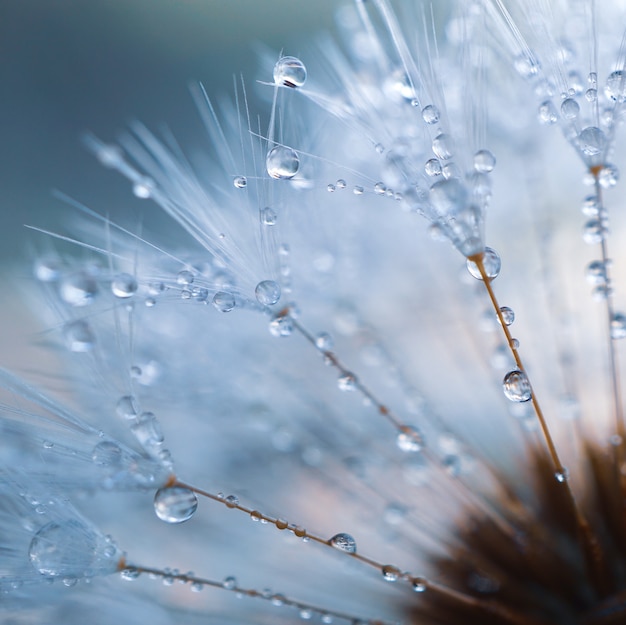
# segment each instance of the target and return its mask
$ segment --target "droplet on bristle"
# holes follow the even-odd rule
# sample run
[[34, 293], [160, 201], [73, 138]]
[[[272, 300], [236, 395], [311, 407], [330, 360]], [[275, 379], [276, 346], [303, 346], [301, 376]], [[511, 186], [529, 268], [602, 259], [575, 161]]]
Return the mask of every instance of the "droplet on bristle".
[[307, 71], [305, 66], [301, 60], [292, 56], [285, 56], [280, 58], [274, 67], [273, 74], [274, 81], [276, 85], [285, 86], [295, 88], [303, 86], [307, 77]]

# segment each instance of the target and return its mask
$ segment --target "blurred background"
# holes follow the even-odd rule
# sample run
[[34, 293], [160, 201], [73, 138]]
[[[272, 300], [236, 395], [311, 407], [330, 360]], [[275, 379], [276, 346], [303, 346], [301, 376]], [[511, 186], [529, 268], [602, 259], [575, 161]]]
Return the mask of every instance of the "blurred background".
[[120, 179], [119, 195], [108, 184], [115, 186], [81, 144], [80, 136], [88, 130], [106, 140], [112, 140], [128, 121], [138, 119], [153, 128], [164, 121], [183, 142], [191, 127], [196, 134], [200, 128], [188, 90], [189, 82], [201, 79], [212, 96], [231, 93], [233, 76], [241, 73], [250, 85], [258, 76], [258, 44], [297, 55], [300, 41], [310, 41], [312, 34], [333, 24], [334, 0], [109, 0], [4, 0], [0, 1], [0, 260], [4, 265], [25, 254], [24, 246], [28, 236], [23, 223], [50, 228], [65, 208], [51, 196], [51, 189], [59, 189], [102, 211], [104, 201], [114, 203], [129, 192]]

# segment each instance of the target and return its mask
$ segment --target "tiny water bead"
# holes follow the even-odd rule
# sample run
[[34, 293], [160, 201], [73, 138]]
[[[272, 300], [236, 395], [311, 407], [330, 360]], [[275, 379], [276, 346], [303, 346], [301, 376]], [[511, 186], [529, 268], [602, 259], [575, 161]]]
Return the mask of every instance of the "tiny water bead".
[[412, 453], [420, 451], [423, 447], [424, 443], [423, 438], [419, 430], [412, 426], [403, 425], [396, 439], [397, 446], [400, 450], [406, 453]]
[[277, 220], [277, 215], [275, 211], [270, 207], [265, 207], [261, 212], [261, 224], [268, 226], [272, 226], [276, 224]]
[[329, 540], [329, 544], [335, 548], [341, 551], [348, 553], [356, 553], [357, 549], [356, 541], [350, 534], [344, 533], [338, 533]]
[[315, 345], [319, 350], [324, 351], [328, 351], [332, 349], [334, 345], [333, 339], [331, 335], [325, 332], [321, 332], [315, 336]]
[[411, 584], [414, 592], [421, 593], [425, 592], [427, 589], [427, 581], [423, 578], [416, 577], [411, 579]]
[[553, 474], [557, 482], [561, 483], [565, 483], [569, 478], [569, 473], [567, 469], [563, 467], [561, 471], [557, 471]]
[[[499, 275], [501, 267], [501, 260], [497, 251], [487, 246], [484, 250], [482, 260], [485, 272], [488, 278], [492, 280], [496, 278]], [[479, 280], [483, 280], [477, 264], [468, 258], [466, 264], [469, 272], [473, 277]]]
[[63, 521], [51, 521], [39, 529], [31, 541], [28, 553], [31, 564], [43, 576], [70, 579], [88, 577], [101, 572], [114, 572], [117, 566], [115, 559], [117, 548], [111, 543], [106, 544], [93, 530], [80, 520], [72, 519]]
[[606, 230], [599, 219], [593, 219], [586, 222], [583, 229], [583, 241], [589, 245], [594, 245], [603, 241], [606, 235]]
[[597, 260], [591, 262], [587, 265], [586, 274], [587, 281], [591, 284], [597, 286], [606, 284], [607, 280], [607, 268], [605, 262]]
[[212, 300], [213, 306], [219, 311], [224, 313], [229, 312], [233, 310], [236, 304], [234, 296], [232, 294], [221, 291], [218, 291], [214, 296]]
[[441, 164], [438, 159], [432, 158], [425, 162], [424, 169], [425, 172], [428, 176], [433, 177], [441, 175], [442, 171]]
[[439, 121], [440, 117], [440, 113], [437, 107], [433, 105], [426, 105], [422, 110], [422, 117], [425, 123], [431, 125], [435, 124]]
[[156, 186], [154, 180], [148, 177], [143, 176], [138, 179], [133, 183], [132, 188], [132, 192], [137, 198], [142, 199], [148, 199], [152, 196]]
[[273, 68], [273, 78], [276, 85], [285, 86], [295, 88], [303, 86], [307, 77], [307, 71], [305, 66], [301, 60], [296, 57], [290, 56], [285, 56], [280, 58]]
[[233, 495], [227, 495], [224, 500], [226, 505], [226, 506], [230, 508], [234, 508], [239, 505], [239, 500], [237, 496]]
[[548, 100], [542, 103], [539, 107], [538, 112], [538, 117], [541, 124], [547, 125], [551, 125], [555, 124], [558, 120], [557, 112], [552, 101]]
[[244, 176], [236, 176], [233, 180], [233, 184], [235, 188], [242, 189], [246, 187], [247, 185], [247, 178]]
[[139, 412], [138, 403], [135, 397], [131, 395], [126, 395], [119, 399], [116, 405], [116, 412], [119, 417], [130, 420], [137, 418]]
[[194, 492], [187, 488], [179, 486], [170, 486], [159, 489], [156, 493], [154, 499], [154, 506], [155, 512], [159, 519], [168, 523], [181, 523], [190, 519], [196, 511], [198, 505], [198, 501]]
[[293, 333], [294, 325], [291, 315], [279, 314], [271, 320], [268, 327], [271, 334], [276, 337], [284, 337], [289, 336]]
[[67, 348], [71, 351], [77, 353], [82, 353], [91, 351], [95, 344], [95, 336], [88, 322], [84, 320], [78, 320], [67, 323], [63, 328], [63, 335]]
[[349, 372], [347, 372], [340, 375], [338, 379], [338, 388], [343, 391], [352, 391], [356, 390], [357, 382], [356, 376]]
[[571, 98], [566, 98], [561, 105], [561, 114], [564, 119], [568, 121], [574, 121], [578, 116], [580, 111], [580, 107], [578, 103], [575, 99]]
[[618, 70], [611, 73], [607, 79], [605, 90], [605, 94], [609, 100], [620, 104], [626, 102], [626, 72], [622, 70]]
[[592, 157], [597, 156], [603, 153], [607, 144], [607, 139], [605, 133], [597, 127], [589, 126], [582, 130], [578, 138], [581, 151], [585, 156]]
[[450, 137], [444, 133], [440, 133], [433, 139], [432, 146], [432, 150], [435, 155], [438, 159], [444, 160], [448, 159], [452, 157], [452, 146]]
[[616, 185], [619, 179], [619, 171], [616, 166], [609, 164], [604, 164], [598, 175], [598, 181], [601, 187], [607, 189], [612, 187]]
[[176, 281], [178, 285], [185, 286], [191, 285], [194, 281], [194, 276], [192, 272], [188, 270], [181, 270], [177, 275]]
[[506, 374], [503, 381], [503, 388], [505, 396], [511, 401], [516, 402], [525, 402], [530, 400], [532, 396], [531, 386], [527, 376], [523, 371], [516, 369]]
[[474, 156], [473, 162], [474, 168], [477, 172], [482, 173], [488, 173], [494, 170], [496, 162], [495, 156], [488, 150], [483, 149], [476, 152]]
[[59, 293], [62, 300], [66, 303], [76, 307], [82, 307], [91, 304], [98, 292], [98, 286], [96, 280], [86, 272], [79, 272], [64, 277], [61, 281], [59, 287]]
[[364, 193], [364, 189], [363, 187], [359, 185], [355, 185], [353, 188], [353, 194], [356, 195], [361, 195]]
[[270, 306], [276, 304], [279, 300], [281, 296], [281, 289], [279, 284], [272, 280], [265, 280], [258, 283], [255, 289], [255, 295], [258, 302], [264, 306]]
[[392, 565], [384, 565], [382, 568], [382, 573], [384, 581], [392, 582], [396, 582], [402, 574], [400, 570], [396, 567]]
[[135, 277], [127, 273], [120, 273], [114, 277], [111, 283], [111, 290], [114, 296], [123, 299], [129, 298], [133, 296], [137, 290], [138, 286]]
[[131, 427], [132, 432], [141, 446], [145, 448], [151, 448], [160, 445], [164, 442], [164, 436], [159, 422], [155, 415], [151, 412], [143, 412]]
[[123, 454], [121, 448], [115, 443], [111, 441], [102, 441], [94, 446], [92, 453], [92, 461], [97, 465], [103, 467], [113, 467], [121, 464]]
[[[510, 326], [514, 322], [515, 318], [515, 314], [512, 308], [505, 306], [500, 307], [500, 312], [502, 316], [502, 320], [506, 326]], [[498, 317], [498, 322], [500, 322], [500, 317]]]
[[621, 339], [626, 338], [626, 316], [622, 313], [614, 313], [611, 319], [610, 326], [610, 334], [612, 339], [617, 340]]
[[266, 160], [266, 169], [268, 174], [275, 179], [291, 179], [298, 171], [300, 162], [297, 153], [292, 149], [286, 146], [278, 145], [273, 148], [267, 153]]

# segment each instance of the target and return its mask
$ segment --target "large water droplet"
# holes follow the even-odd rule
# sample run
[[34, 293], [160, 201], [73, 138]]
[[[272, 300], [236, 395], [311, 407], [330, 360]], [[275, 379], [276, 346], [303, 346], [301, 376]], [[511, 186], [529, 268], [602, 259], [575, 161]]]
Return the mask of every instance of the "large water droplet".
[[397, 581], [401, 574], [401, 570], [392, 565], [384, 565], [382, 568], [382, 573], [383, 577], [386, 581], [393, 582]]
[[138, 286], [135, 277], [127, 273], [120, 273], [114, 277], [111, 283], [112, 294], [121, 299], [132, 297], [137, 290]]
[[213, 305], [218, 311], [223, 312], [229, 312], [233, 310], [236, 304], [234, 296], [232, 294], [221, 291], [218, 291], [214, 296], [212, 300]]
[[329, 541], [330, 545], [339, 550], [348, 553], [356, 553], [357, 548], [355, 539], [349, 534], [345, 533], [339, 533], [334, 536]]
[[443, 133], [438, 134], [432, 142], [432, 148], [433, 152], [438, 159], [445, 160], [451, 158], [452, 154], [452, 145], [450, 137]]
[[531, 400], [531, 386], [527, 376], [522, 370], [514, 370], [507, 373], [503, 381], [503, 389], [506, 397], [510, 400], [516, 402], [525, 402]]
[[106, 570], [115, 571], [117, 563], [112, 558], [118, 553], [115, 548], [110, 557], [111, 561], [108, 567], [105, 562], [106, 554], [101, 553], [98, 537], [94, 531], [81, 521], [72, 519], [64, 521], [52, 521], [42, 527], [34, 536], [29, 546], [29, 559], [34, 568], [41, 574], [49, 577], [76, 578], [90, 576], [97, 571]]
[[84, 272], [79, 272], [63, 278], [60, 284], [59, 291], [61, 297], [64, 302], [73, 306], [80, 307], [88, 305], [92, 302], [98, 291], [96, 280]]
[[566, 120], [571, 121], [575, 120], [578, 116], [580, 111], [580, 107], [578, 103], [575, 99], [571, 98], [566, 98], [561, 104], [561, 113], [562, 117]]
[[265, 280], [258, 283], [255, 289], [255, 295], [257, 300], [261, 305], [268, 306], [276, 304], [279, 300], [281, 295], [281, 289], [279, 284], [272, 280]]
[[288, 179], [294, 177], [299, 168], [299, 159], [297, 153], [292, 149], [286, 146], [274, 146], [267, 154], [266, 159], [266, 168], [268, 173], [272, 178], [279, 179]]
[[473, 160], [474, 168], [477, 172], [482, 173], [489, 173], [494, 169], [496, 162], [495, 156], [488, 150], [483, 149], [476, 152]]
[[181, 523], [191, 518], [196, 511], [198, 505], [198, 501], [194, 492], [187, 488], [175, 486], [161, 488], [157, 491], [154, 498], [154, 507], [156, 515], [162, 520], [168, 523]]
[[87, 352], [93, 349], [95, 342], [95, 337], [89, 324], [84, 320], [76, 320], [65, 325], [63, 329], [63, 336], [68, 349], [74, 352]]
[[307, 72], [305, 66], [300, 59], [292, 56], [285, 56], [280, 58], [274, 67], [273, 74], [274, 81], [276, 85], [286, 86], [294, 88], [303, 86], [307, 77]]
[[436, 106], [432, 105], [426, 105], [422, 110], [422, 117], [425, 123], [430, 125], [435, 124], [439, 121], [440, 117], [440, 113]]
[[93, 447], [92, 456], [92, 460], [96, 465], [104, 467], [115, 466], [119, 465], [122, 460], [122, 451], [118, 444], [111, 441], [102, 441]]
[[[510, 326], [514, 322], [515, 318], [515, 314], [512, 308], [506, 306], [500, 307], [500, 311], [502, 318], [502, 320], [506, 326]], [[498, 317], [498, 321], [500, 322], [500, 317]]]
[[[493, 249], [489, 247], [486, 247], [483, 254], [483, 264], [485, 272], [488, 278], [494, 279], [499, 275], [501, 267], [501, 260], [499, 254]], [[466, 265], [469, 272], [473, 277], [479, 280], [483, 280], [477, 264], [468, 258]]]
[[622, 70], [618, 70], [611, 73], [607, 79], [605, 90], [606, 97], [615, 102], [622, 103], [626, 102], [626, 73]]
[[593, 126], [583, 128], [579, 136], [579, 142], [581, 150], [585, 156], [591, 157], [599, 155], [604, 151], [606, 144], [606, 135], [602, 130]]

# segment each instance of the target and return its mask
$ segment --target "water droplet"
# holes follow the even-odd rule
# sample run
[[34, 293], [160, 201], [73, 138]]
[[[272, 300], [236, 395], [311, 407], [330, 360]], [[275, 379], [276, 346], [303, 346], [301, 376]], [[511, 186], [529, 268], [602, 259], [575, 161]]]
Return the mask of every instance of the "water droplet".
[[411, 578], [411, 583], [412, 587], [415, 592], [420, 593], [425, 592], [427, 588], [427, 581], [423, 578], [417, 577]]
[[82, 307], [91, 304], [98, 291], [98, 287], [95, 279], [84, 272], [78, 272], [65, 277], [61, 281], [59, 288], [59, 293], [62, 300], [66, 303], [76, 307]]
[[595, 102], [597, 99], [597, 89], [593, 88], [590, 88], [585, 91], [585, 99], [589, 102]]
[[584, 242], [590, 245], [597, 244], [603, 241], [606, 235], [606, 231], [599, 219], [593, 219], [586, 222], [583, 229], [583, 238]]
[[397, 581], [401, 574], [401, 570], [392, 565], [384, 565], [382, 568], [382, 573], [384, 580], [389, 582], [393, 582]]
[[331, 625], [333, 622], [333, 617], [331, 614], [325, 613], [321, 615], [321, 622], [325, 625]]
[[111, 441], [102, 441], [93, 447], [92, 456], [92, 461], [97, 465], [105, 467], [112, 466], [116, 466], [120, 464], [122, 459], [122, 451], [118, 444]]
[[250, 517], [252, 521], [257, 522], [261, 520], [262, 518], [262, 514], [258, 511], [254, 510], [250, 512]]
[[542, 104], [539, 106], [538, 113], [539, 122], [545, 125], [550, 125], [555, 124], [558, 120], [557, 113], [553, 103], [549, 100], [542, 102]]
[[137, 421], [132, 425], [131, 430], [141, 446], [147, 449], [163, 444], [164, 438], [160, 424], [155, 415], [151, 412], [143, 412], [139, 417]]
[[592, 157], [602, 154], [606, 146], [607, 141], [605, 133], [601, 129], [591, 126], [583, 129], [578, 137], [580, 148], [585, 156]]
[[237, 496], [233, 495], [227, 495], [224, 500], [226, 504], [226, 506], [230, 508], [235, 508], [238, 504], [239, 506], [239, 500]]
[[276, 85], [285, 86], [293, 88], [304, 86], [307, 76], [307, 71], [305, 66], [300, 59], [292, 56], [285, 56], [280, 58], [274, 67], [273, 72], [274, 81]]
[[482, 173], [489, 173], [494, 169], [496, 162], [495, 156], [488, 150], [480, 150], [475, 153], [473, 162], [474, 168], [477, 172]]
[[302, 620], [309, 620], [311, 619], [313, 615], [313, 611], [309, 608], [303, 608], [299, 610], [299, 615]]
[[510, 401], [519, 402], [525, 402], [531, 400], [531, 387], [528, 378], [524, 372], [516, 369], [507, 373], [503, 381], [503, 388], [505, 395]]
[[198, 505], [198, 501], [194, 492], [187, 488], [175, 486], [161, 488], [157, 491], [154, 498], [154, 506], [155, 512], [158, 518], [168, 523], [180, 523], [186, 521], [192, 517], [196, 510]]
[[345, 189], [347, 185], [346, 181], [342, 179], [338, 179], [336, 182], [336, 187], [339, 189]]
[[401, 426], [401, 430], [397, 436], [396, 442], [399, 449], [404, 452], [408, 453], [420, 451], [423, 447], [424, 442], [421, 434], [417, 428], [406, 425]]
[[432, 150], [436, 157], [441, 160], [445, 160], [451, 158], [452, 154], [452, 149], [451, 140], [449, 136], [444, 133], [439, 133], [435, 138], [432, 143]]
[[377, 182], [374, 186], [374, 192], [378, 195], [384, 195], [386, 191], [386, 186], [381, 182]]
[[282, 337], [289, 336], [293, 333], [294, 326], [292, 317], [288, 314], [279, 314], [271, 320], [268, 327], [271, 334], [276, 337]]
[[610, 323], [610, 334], [612, 339], [616, 340], [626, 338], [626, 315], [619, 313], [614, 313]]
[[265, 207], [261, 212], [261, 220], [262, 224], [268, 226], [272, 226], [276, 224], [277, 220], [277, 215], [275, 211], [270, 207]]
[[586, 277], [588, 282], [593, 285], [601, 285], [606, 284], [607, 278], [606, 266], [603, 261], [591, 261], [587, 266], [586, 273]]
[[176, 281], [178, 285], [185, 286], [191, 285], [194, 281], [194, 276], [192, 272], [187, 270], [181, 270], [177, 275]]
[[292, 149], [286, 146], [277, 145], [267, 153], [266, 160], [266, 168], [268, 173], [272, 178], [279, 179], [290, 179], [298, 172], [299, 166], [299, 158], [296, 152]]
[[59, 261], [53, 258], [44, 258], [36, 260], [34, 267], [34, 274], [37, 280], [44, 282], [53, 282], [59, 279], [61, 271], [61, 265]]
[[591, 195], [586, 197], [581, 208], [583, 214], [590, 217], [597, 217], [599, 214], [600, 208], [597, 196], [595, 195]]
[[560, 471], [556, 471], [554, 475], [555, 479], [560, 483], [565, 483], [569, 478], [569, 474], [568, 469], [564, 468]]
[[598, 181], [601, 187], [607, 189], [612, 187], [616, 185], [619, 178], [619, 170], [614, 165], [606, 164], [601, 170], [598, 175]]
[[318, 334], [315, 338], [315, 344], [318, 349], [322, 351], [328, 351], [333, 349], [334, 342], [330, 334], [323, 332]]
[[425, 123], [430, 125], [435, 124], [439, 121], [440, 117], [440, 113], [437, 107], [433, 105], [426, 105], [422, 110], [422, 117]]
[[[496, 278], [499, 275], [501, 267], [501, 260], [499, 254], [493, 249], [489, 247], [486, 247], [483, 254], [483, 264], [486, 275], [492, 280]], [[476, 263], [468, 259], [467, 260], [467, 268], [470, 274], [475, 278], [479, 280], [483, 279]]]
[[137, 401], [135, 397], [130, 395], [120, 397], [116, 405], [116, 412], [120, 417], [131, 420], [137, 417], [139, 410]]
[[140, 576], [140, 572], [137, 568], [133, 567], [129, 567], [124, 569], [120, 572], [120, 576], [123, 580], [128, 581], [134, 581]]
[[147, 199], [151, 197], [154, 191], [156, 185], [152, 179], [148, 177], [141, 177], [135, 181], [132, 186], [132, 191], [135, 196], [140, 199]]
[[124, 299], [132, 297], [137, 290], [138, 286], [136, 279], [131, 275], [127, 273], [120, 273], [114, 277], [111, 283], [111, 289], [114, 296]]
[[278, 283], [272, 280], [265, 280], [258, 283], [255, 289], [255, 295], [257, 300], [261, 305], [268, 306], [276, 304], [279, 300], [281, 296], [281, 289]]
[[214, 296], [212, 300], [212, 304], [218, 311], [223, 312], [228, 312], [232, 311], [236, 304], [234, 296], [232, 294], [221, 291], [218, 291]]
[[332, 193], [333, 192], [336, 190], [336, 185], [331, 183], [330, 182], [327, 186], [327, 191]]
[[561, 114], [563, 118], [569, 121], [575, 120], [578, 116], [580, 111], [580, 107], [578, 103], [575, 99], [571, 98], [566, 98], [561, 105]]
[[[515, 313], [510, 307], [504, 306], [500, 308], [500, 310], [505, 326], [510, 326], [514, 322], [515, 318]], [[498, 316], [498, 320], [500, 323], [500, 319]]]
[[540, 66], [538, 61], [528, 54], [521, 54], [514, 60], [514, 68], [523, 78], [530, 79], [537, 75]]
[[93, 349], [95, 342], [95, 337], [89, 324], [84, 319], [66, 323], [63, 329], [63, 335], [66, 346], [73, 352], [82, 353], [90, 351]]
[[626, 73], [622, 70], [618, 70], [611, 73], [607, 79], [605, 89], [605, 93], [608, 99], [618, 103], [622, 103], [626, 102]]
[[[95, 565], [103, 566], [98, 561], [102, 555], [99, 551], [98, 536], [89, 527], [79, 520], [72, 519], [63, 522], [52, 521], [40, 528], [32, 539], [29, 549], [29, 558], [32, 565], [40, 574], [50, 577], [72, 578], [83, 577], [92, 573]], [[113, 572], [117, 565], [113, 561], [108, 568]]]
[[355, 185], [353, 189], [353, 194], [356, 195], [361, 195], [364, 193], [364, 189], [362, 186], [358, 185]]
[[201, 582], [192, 582], [190, 588], [192, 592], [197, 593], [202, 591], [204, 586]]
[[426, 161], [424, 168], [425, 172], [428, 176], [433, 177], [441, 175], [442, 171], [441, 164], [438, 159], [433, 158]]
[[244, 176], [236, 176], [233, 180], [233, 185], [237, 188], [241, 189], [246, 187], [247, 185], [247, 178]]
[[330, 539], [329, 544], [335, 548], [341, 551], [348, 553], [356, 553], [357, 548], [355, 539], [349, 534], [345, 533], [338, 533]]
[[356, 388], [356, 376], [349, 372], [347, 372], [340, 375], [338, 379], [338, 388], [343, 391], [354, 391]]

